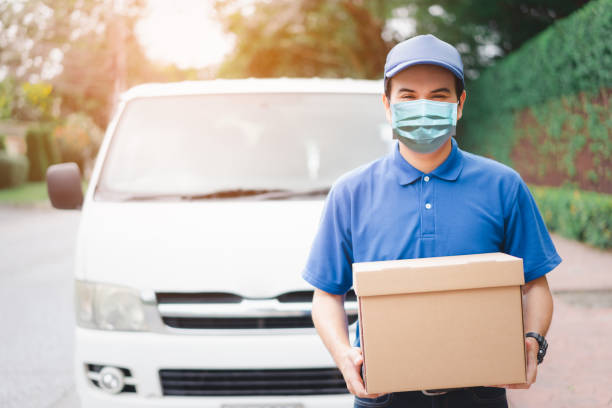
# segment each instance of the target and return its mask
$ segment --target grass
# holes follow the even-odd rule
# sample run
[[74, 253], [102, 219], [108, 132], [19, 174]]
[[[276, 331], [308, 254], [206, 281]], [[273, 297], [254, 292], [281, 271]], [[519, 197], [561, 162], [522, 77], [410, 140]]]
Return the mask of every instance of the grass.
[[[23, 205], [34, 204], [46, 201], [48, 201], [47, 187], [45, 181], [40, 181], [36, 182], [27, 182], [17, 187], [6, 189], [0, 189], [0, 204]], [[83, 192], [85, 192], [87, 187], [87, 181], [82, 181]]]

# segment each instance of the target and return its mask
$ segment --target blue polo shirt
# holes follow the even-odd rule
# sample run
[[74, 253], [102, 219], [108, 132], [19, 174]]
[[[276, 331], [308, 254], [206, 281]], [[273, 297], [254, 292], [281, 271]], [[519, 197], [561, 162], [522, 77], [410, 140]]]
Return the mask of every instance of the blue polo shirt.
[[[345, 294], [352, 286], [352, 263], [360, 262], [418, 258], [496, 252], [503, 252], [523, 259], [525, 283], [549, 272], [561, 262], [531, 193], [518, 173], [509, 167], [493, 160], [461, 150], [452, 137], [452, 149], [445, 161], [430, 173], [424, 173], [410, 165], [399, 152], [398, 141], [390, 154], [346, 173], [334, 183], [326, 199], [319, 226], [302, 277], [313, 286], [333, 294]], [[359, 323], [354, 344], [359, 346]]]

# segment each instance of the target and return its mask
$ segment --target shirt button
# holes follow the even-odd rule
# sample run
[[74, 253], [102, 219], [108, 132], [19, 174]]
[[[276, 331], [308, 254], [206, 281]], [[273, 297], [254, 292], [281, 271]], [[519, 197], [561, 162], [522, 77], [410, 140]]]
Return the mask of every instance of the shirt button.
[[429, 176], [425, 176], [424, 179], [425, 182], [427, 182], [431, 179], [430, 178]]
[[425, 206], [426, 209], [431, 209], [431, 204], [430, 203], [426, 203]]

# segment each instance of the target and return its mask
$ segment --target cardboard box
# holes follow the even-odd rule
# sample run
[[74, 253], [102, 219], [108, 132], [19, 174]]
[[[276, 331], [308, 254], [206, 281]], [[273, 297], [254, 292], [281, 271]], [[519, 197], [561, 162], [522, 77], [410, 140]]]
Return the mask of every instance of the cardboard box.
[[364, 361], [363, 374], [367, 393], [378, 393], [494, 385], [526, 382], [526, 370], [522, 296], [524, 277], [522, 259], [501, 253], [482, 254], [359, 263], [353, 263], [354, 288], [358, 297], [359, 311], [360, 338]]

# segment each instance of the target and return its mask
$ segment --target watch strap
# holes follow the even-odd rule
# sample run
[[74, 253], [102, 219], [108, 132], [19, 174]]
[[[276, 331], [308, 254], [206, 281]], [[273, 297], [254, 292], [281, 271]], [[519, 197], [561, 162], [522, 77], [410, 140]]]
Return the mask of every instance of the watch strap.
[[525, 337], [533, 337], [538, 341], [539, 347], [537, 356], [538, 364], [542, 362], [547, 350], [548, 345], [546, 340], [545, 339], [541, 334], [534, 332], [529, 332], [525, 334]]

